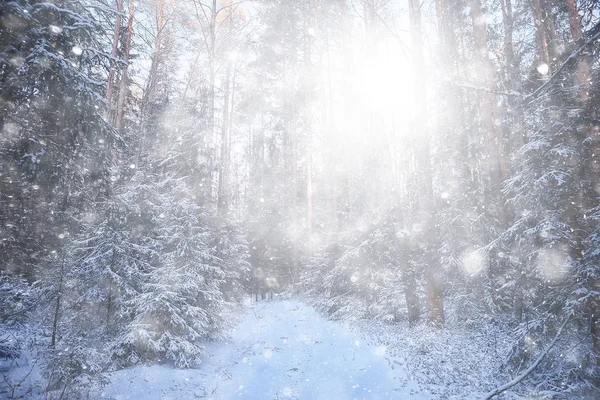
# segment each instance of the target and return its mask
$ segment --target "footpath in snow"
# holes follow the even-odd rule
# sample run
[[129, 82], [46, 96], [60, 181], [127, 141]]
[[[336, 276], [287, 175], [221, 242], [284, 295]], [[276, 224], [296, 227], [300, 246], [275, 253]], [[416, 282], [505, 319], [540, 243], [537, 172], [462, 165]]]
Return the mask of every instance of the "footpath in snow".
[[116, 399], [204, 399], [225, 400], [234, 399], [257, 400], [296, 399], [310, 400], [395, 399], [426, 399], [430, 397], [420, 393], [415, 383], [407, 379], [406, 372], [398, 368], [392, 369], [386, 359], [385, 348], [370, 346], [361, 342], [357, 335], [347, 328], [325, 319], [307, 305], [293, 301], [273, 301], [253, 304], [237, 328], [233, 330], [229, 341], [211, 345], [207, 348], [208, 356], [201, 368], [188, 370], [175, 370], [165, 366], [138, 367], [117, 372], [110, 377], [111, 383], [103, 390], [103, 398]]

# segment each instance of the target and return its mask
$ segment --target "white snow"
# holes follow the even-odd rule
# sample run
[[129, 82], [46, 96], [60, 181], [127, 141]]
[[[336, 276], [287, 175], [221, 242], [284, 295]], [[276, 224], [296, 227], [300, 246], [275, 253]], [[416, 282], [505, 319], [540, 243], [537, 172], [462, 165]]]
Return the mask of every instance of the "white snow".
[[541, 63], [543, 64], [538, 65], [537, 69], [540, 74], [544, 75], [548, 75], [549, 72], [549, 68], [548, 64], [545, 63]]
[[77, 45], [73, 47], [71, 51], [76, 55], [78, 56], [82, 54], [83, 52], [83, 48], [81, 46]]
[[408, 378], [407, 374], [402, 368], [391, 368], [385, 357], [385, 348], [370, 345], [349, 329], [337, 323], [326, 320], [310, 307], [296, 301], [275, 301], [258, 303], [249, 306], [241, 323], [231, 332], [230, 341], [210, 344], [206, 349], [208, 354], [204, 364], [198, 369], [179, 370], [164, 366], [138, 367], [117, 372], [110, 376], [111, 383], [103, 390], [102, 397], [120, 400], [129, 399], [170, 399], [183, 398], [228, 399], [302, 399], [313, 400], [388, 399], [401, 398], [426, 399], [431, 397], [421, 393], [416, 383]]

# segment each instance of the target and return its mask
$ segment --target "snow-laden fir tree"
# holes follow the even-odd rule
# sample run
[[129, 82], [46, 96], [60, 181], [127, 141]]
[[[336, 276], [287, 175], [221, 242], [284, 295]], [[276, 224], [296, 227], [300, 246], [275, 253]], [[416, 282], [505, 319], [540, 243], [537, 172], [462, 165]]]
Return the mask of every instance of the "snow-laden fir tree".
[[83, 2], [76, 0], [63, 0], [52, 2], [18, 0], [1, 3], [0, 8], [2, 34], [0, 40], [0, 132], [0, 174], [2, 185], [0, 207], [3, 223], [0, 232], [4, 239], [0, 247], [4, 268], [20, 270], [31, 277], [36, 260], [44, 259], [62, 245], [55, 232], [71, 229], [69, 218], [57, 218], [59, 213], [84, 200], [86, 192], [83, 188], [101, 177], [107, 146], [113, 137], [101, 117], [103, 94], [102, 66], [107, 57], [102, 48], [102, 30], [94, 12]]
[[222, 325], [221, 321], [224, 301], [222, 290], [226, 275], [220, 265], [214, 249], [214, 235], [201, 209], [192, 201], [188, 200], [184, 193], [171, 185], [164, 185], [159, 196], [158, 212], [153, 219], [158, 228], [156, 232], [160, 253], [156, 263], [150, 268], [148, 277], [141, 288], [141, 292], [128, 303], [136, 311], [133, 320], [127, 325], [125, 336], [121, 340], [131, 346], [130, 363], [141, 361], [169, 362], [178, 367], [190, 367], [197, 364], [203, 352], [200, 342], [210, 337]]

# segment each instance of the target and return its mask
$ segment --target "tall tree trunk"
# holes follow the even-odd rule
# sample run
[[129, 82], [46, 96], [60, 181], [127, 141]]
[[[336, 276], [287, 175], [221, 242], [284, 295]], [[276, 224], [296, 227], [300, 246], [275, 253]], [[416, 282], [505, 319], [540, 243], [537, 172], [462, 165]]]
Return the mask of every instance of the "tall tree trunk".
[[540, 0], [542, 11], [543, 22], [546, 34], [548, 47], [548, 53], [550, 62], [553, 63], [557, 60], [560, 55], [558, 52], [559, 47], [558, 42], [556, 20], [556, 15], [554, 10], [552, 10], [552, 6], [557, 0]]
[[[58, 323], [60, 316], [60, 312], [62, 297], [66, 259], [65, 254], [63, 251], [61, 263], [59, 280], [57, 290], [57, 294], [53, 318], [53, 322], [51, 338], [51, 347], [55, 346], [57, 337]], [[63, 198], [60, 207], [60, 212], [65, 213], [69, 206], [70, 192], [69, 188], [70, 184], [73, 180], [72, 176], [66, 175], [62, 177], [62, 190]], [[69, 172], [69, 163], [67, 160], [66, 169]]]
[[[597, 194], [593, 188], [589, 187], [600, 180], [600, 169], [599, 164], [600, 150], [597, 131], [588, 123], [585, 128], [585, 136], [581, 135], [581, 139], [585, 138], [584, 151], [584, 161], [580, 169], [581, 188], [578, 194], [578, 199], [575, 203], [587, 210], [593, 210], [598, 206]], [[589, 90], [588, 86], [590, 78], [590, 59], [583, 53], [578, 60], [576, 75], [576, 80], [579, 87], [579, 102], [588, 120], [595, 120], [596, 116], [590, 103]], [[595, 364], [600, 367], [600, 302], [591, 296], [584, 306], [590, 321], [590, 334]], [[571, 38], [574, 45], [578, 47], [583, 45], [583, 37], [579, 12], [576, 0], [566, 0]], [[573, 249], [573, 257], [578, 260], [584, 252], [584, 245], [580, 239]], [[600, 287], [600, 283], [595, 279], [589, 279], [585, 286], [594, 289]], [[575, 222], [571, 225], [577, 232], [581, 229], [579, 220], [574, 218]], [[574, 217], [578, 210], [573, 210]]]
[[59, 315], [60, 317], [60, 309], [62, 297], [63, 284], [64, 268], [64, 258], [61, 264], [60, 278], [58, 283], [57, 294], [53, 319], [53, 325], [51, 337], [51, 347], [55, 348], [57, 334]]
[[124, 114], [125, 98], [126, 100], [128, 85], [128, 70], [133, 28], [133, 21], [135, 9], [135, 0], [129, 0], [129, 11], [127, 31], [123, 46], [123, 60], [125, 64], [122, 70], [117, 106], [115, 127], [118, 133], [122, 133], [122, 126]]
[[225, 212], [227, 208], [229, 191], [228, 184], [229, 156], [229, 126], [230, 80], [230, 66], [228, 66], [225, 73], [224, 92], [223, 109], [221, 133], [221, 148], [219, 172], [219, 188], [217, 206], [217, 210], [220, 212]]
[[[327, 27], [324, 28], [324, 47], [326, 63], [325, 69], [327, 77], [327, 86], [324, 85], [323, 91], [325, 95], [326, 103], [326, 107], [323, 108], [326, 110], [326, 129], [328, 137], [326, 148], [327, 158], [327, 165], [329, 184], [331, 188], [330, 215], [331, 226], [333, 230], [338, 230], [337, 211], [338, 206], [337, 201], [337, 189], [336, 158], [339, 156], [335, 144], [336, 134], [333, 117], [334, 110], [332, 82], [332, 70], [329, 37]], [[322, 77], [325, 78], [325, 72]]]
[[[208, 91], [208, 107], [207, 124], [209, 132], [209, 148], [216, 147], [217, 142], [216, 131], [215, 110], [216, 98], [215, 88], [216, 82], [216, 70], [215, 66], [216, 58], [216, 39], [217, 31], [216, 22], [218, 10], [217, 0], [213, 0], [210, 9], [210, 15], [208, 19], [208, 38], [205, 38], [205, 43], [208, 60]], [[213, 198], [213, 175], [211, 174], [210, 178], [209, 191], [210, 197]], [[218, 186], [217, 188], [216, 200], [218, 205]], [[211, 165], [214, 161], [211, 156]], [[211, 169], [214, 170], [214, 163]]]
[[122, 19], [121, 15], [123, 11], [123, 0], [116, 0], [116, 7], [117, 13], [115, 19], [115, 24], [113, 36], [110, 65], [107, 85], [106, 97], [107, 105], [104, 116], [106, 120], [112, 121], [113, 116], [112, 114], [115, 73], [119, 65], [116, 61], [118, 58], [118, 49], [121, 32]]
[[[157, 32], [154, 43], [154, 49], [149, 72], [146, 85], [144, 92], [144, 97], [142, 106], [144, 109], [142, 114], [147, 114], [149, 104], [154, 98], [156, 89], [156, 85], [158, 77], [158, 68], [161, 61], [161, 49], [163, 33], [165, 25], [164, 22], [164, 15], [165, 1], [163, 0], [158, 6], [157, 24], [156, 25]], [[142, 118], [147, 119], [147, 115], [142, 115]]]
[[409, 241], [407, 237], [398, 238], [398, 234], [396, 226], [404, 227], [405, 221], [402, 211], [398, 206], [393, 211], [393, 235], [391, 241], [397, 243], [398, 247], [396, 253], [398, 256], [399, 270], [401, 271], [401, 275], [408, 315], [408, 322], [411, 327], [417, 325], [421, 318], [421, 308], [419, 296], [417, 290], [417, 281], [414, 268], [410, 264], [408, 255], [409, 249]]
[[306, 157], [306, 185], [307, 207], [307, 228], [309, 235], [312, 231], [313, 223], [313, 195], [312, 172], [312, 135], [309, 129], [307, 132]]
[[292, 100], [291, 109], [290, 131], [291, 141], [291, 163], [292, 185], [291, 212], [290, 219], [295, 222], [298, 216], [297, 213], [297, 209], [298, 175], [297, 171], [298, 165], [298, 142], [296, 124], [296, 109], [295, 102]]
[[[497, 122], [498, 118], [497, 99], [494, 92], [497, 88], [492, 63], [489, 56], [485, 19], [485, 15], [480, 0], [471, 0], [471, 17], [472, 21], [478, 70], [478, 84], [487, 90], [479, 93], [483, 126], [485, 130], [486, 165], [489, 175], [489, 185], [487, 189], [488, 203], [484, 206], [489, 210], [492, 203], [492, 216], [498, 219], [503, 230], [510, 225], [510, 216], [503, 197], [502, 184], [508, 173], [504, 153], [504, 142]], [[489, 258], [488, 267], [486, 271], [490, 288], [489, 294], [493, 302], [497, 302], [497, 292], [495, 284], [498, 273], [502, 268], [501, 264], [503, 260], [497, 256], [499, 249], [495, 248], [488, 252]], [[490, 229], [485, 241], [491, 242], [495, 236]]]
[[548, 39], [544, 15], [541, 2], [540, 0], [531, 0], [531, 4], [533, 12], [536, 36], [536, 39], [538, 47], [538, 55], [540, 63], [546, 64], [548, 66], [548, 70], [547, 74], [550, 74], [550, 67], [551, 63], [549, 51], [548, 46]]
[[[513, 35], [514, 29], [514, 24], [512, 0], [501, 0], [501, 8], [503, 21], [504, 35], [504, 69], [506, 72], [506, 86], [510, 92], [520, 93], [522, 89], [520, 82], [519, 64], [515, 52]], [[513, 155], [522, 146], [526, 143], [527, 139], [524, 124], [524, 113], [522, 96], [515, 96], [505, 103], [505, 112], [507, 116], [504, 134], [509, 138], [508, 143], [512, 144], [512, 148], [505, 149]], [[524, 312], [523, 279], [519, 278], [516, 282], [513, 294], [512, 305], [515, 318], [520, 322], [522, 321]], [[509, 208], [507, 204], [504, 209], [507, 214], [507, 222], [510, 224], [514, 218], [514, 210]], [[490, 255], [497, 256], [497, 251], [493, 251]], [[506, 259], [500, 259], [499, 262], [506, 263]], [[495, 297], [494, 293], [491, 293], [493, 299]]]
[[113, 297], [112, 282], [113, 281], [109, 282], [109, 288], [107, 300], [106, 316], [105, 320], [106, 328], [106, 332], [108, 335], [109, 331], [110, 321], [111, 311], [112, 313]]
[[417, 282], [414, 269], [411, 265], [406, 264], [400, 268], [402, 268], [402, 273], [403, 287], [405, 295], [405, 299], [407, 306], [409, 327], [415, 326], [419, 323], [421, 316], [421, 311], [420, 300], [417, 291]]
[[[496, 96], [493, 92], [480, 92], [482, 117], [486, 134], [486, 148], [488, 163], [488, 167], [490, 178], [490, 187], [492, 197], [496, 199], [498, 205], [502, 203], [501, 185], [503, 179], [506, 175], [506, 167], [503, 154], [503, 142], [496, 126], [497, 113]], [[487, 43], [487, 36], [484, 13], [479, 0], [471, 0], [471, 13], [475, 43], [476, 54], [480, 71], [476, 71], [479, 78], [478, 84], [491, 91], [497, 90], [493, 74], [493, 69], [491, 61], [489, 57]], [[500, 220], [506, 224], [506, 216], [503, 210], [499, 210], [500, 216]]]
[[150, 105], [155, 98], [156, 92], [156, 87], [158, 76], [158, 68], [162, 59], [161, 49], [163, 33], [165, 26], [164, 12], [166, 3], [166, 0], [161, 0], [158, 6], [156, 20], [156, 36], [154, 42], [154, 50], [141, 104], [140, 140], [141, 142], [138, 148], [138, 163], [141, 162], [145, 149], [145, 142], [148, 134], [147, 129]]
[[[520, 84], [519, 65], [515, 53], [514, 40], [513, 36], [514, 32], [514, 24], [512, 0], [501, 0], [501, 7], [503, 19], [504, 33], [505, 67], [507, 74], [507, 86], [510, 92], [520, 93], [522, 89]], [[527, 140], [524, 127], [524, 111], [521, 96], [514, 96], [508, 106], [511, 110], [513, 126], [509, 129], [517, 133], [518, 145], [523, 145]]]
[[430, 324], [434, 326], [444, 326], [444, 311], [440, 277], [440, 267], [437, 255], [437, 233], [435, 223], [435, 209], [433, 201], [433, 181], [432, 176], [430, 150], [425, 103], [425, 84], [420, 2], [419, 0], [409, 0], [409, 14], [412, 43], [413, 66], [416, 84], [415, 89], [415, 100], [417, 104], [417, 111], [411, 127], [418, 142], [417, 157], [421, 175], [419, 191], [420, 195], [419, 203], [425, 219], [424, 226], [426, 245], [425, 253], [426, 271], [426, 286], [428, 317]]
[[[571, 36], [573, 43], [577, 46], [582, 46], [582, 34], [581, 23], [579, 15], [579, 11], [577, 5], [576, 0], [566, 0], [569, 18], [569, 23]], [[585, 105], [589, 98], [588, 91], [586, 87], [589, 81], [590, 76], [589, 61], [587, 57], [584, 56], [579, 58], [577, 69], [577, 81], [580, 87], [579, 90], [581, 102]]]

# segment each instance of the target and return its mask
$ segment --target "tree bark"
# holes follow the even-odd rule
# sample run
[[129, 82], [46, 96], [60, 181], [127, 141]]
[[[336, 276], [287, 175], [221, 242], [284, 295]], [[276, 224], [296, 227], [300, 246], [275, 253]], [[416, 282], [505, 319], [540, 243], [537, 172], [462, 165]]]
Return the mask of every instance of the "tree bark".
[[122, 19], [121, 15], [123, 11], [123, 0], [116, 0], [117, 13], [115, 19], [115, 25], [112, 44], [111, 56], [109, 72], [107, 82], [107, 86], [106, 97], [107, 105], [104, 116], [106, 120], [112, 121], [113, 116], [112, 114], [115, 73], [118, 66], [116, 62], [118, 55], [118, 48], [121, 32]]
[[229, 127], [230, 79], [230, 67], [228, 66], [225, 73], [224, 92], [222, 123], [221, 132], [221, 148], [219, 172], [219, 188], [217, 206], [217, 210], [222, 213], [226, 211], [228, 204], [228, 200], [229, 190], [228, 186], [229, 154]]
[[[575, 45], [582, 45], [582, 34], [581, 23], [579, 15], [579, 11], [577, 5], [576, 0], [566, 0], [569, 18], [570, 31], [572, 40]], [[580, 100], [584, 104], [588, 101], [589, 97], [588, 91], [586, 87], [590, 77], [589, 62], [588, 58], [584, 56], [579, 58], [577, 68], [577, 81], [579, 85]]]
[[313, 222], [313, 196], [312, 173], [312, 135], [309, 130], [307, 132], [306, 157], [306, 185], [307, 207], [307, 230], [309, 234], [312, 232]]
[[502, 202], [502, 197], [501, 188], [503, 179], [506, 175], [506, 167], [503, 155], [503, 140], [496, 127], [497, 111], [496, 96], [493, 92], [496, 88], [493, 72], [492, 64], [488, 54], [486, 24], [484, 15], [480, 0], [471, 0], [471, 14], [475, 43], [476, 55], [480, 69], [477, 74], [480, 78], [477, 84], [488, 89], [488, 91], [480, 93], [482, 118], [486, 135], [486, 143], [488, 167], [490, 179], [490, 184], [491, 196], [496, 199], [499, 209], [500, 220], [506, 225], [507, 219], [504, 211], [500, 205]]
[[[151, 62], [150, 70], [148, 75], [146, 87], [144, 91], [144, 97], [142, 106], [144, 110], [143, 110], [142, 114], [147, 113], [149, 104], [153, 99], [155, 94], [157, 78], [158, 78], [158, 69], [161, 59], [161, 50], [163, 31], [165, 26], [164, 23], [164, 15], [165, 1], [162, 1], [158, 7], [157, 23], [156, 26], [157, 32], [154, 43], [154, 50]], [[147, 118], [147, 115], [142, 115], [142, 118]]]
[[115, 128], [119, 134], [122, 132], [122, 127], [124, 112], [125, 100], [127, 96], [128, 82], [128, 73], [129, 59], [133, 29], [133, 21], [135, 9], [135, 0], [129, 0], [129, 13], [126, 37], [124, 38], [123, 53], [123, 60], [125, 64], [122, 70], [117, 104]]
[[417, 294], [417, 284], [414, 270], [406, 264], [403, 269], [403, 286], [405, 294], [405, 300], [407, 304], [408, 318], [409, 326], [415, 326], [419, 323], [421, 316], [421, 311], [420, 300]]
[[596, 365], [600, 367], [600, 323], [599, 316], [600, 308], [595, 304], [589, 309], [591, 310], [590, 323], [590, 333], [592, 345], [592, 349], [594, 356]]
[[441, 284], [439, 275], [440, 271], [439, 261], [437, 255], [437, 233], [435, 223], [435, 210], [433, 200], [433, 181], [432, 176], [430, 150], [425, 103], [425, 89], [423, 47], [420, 4], [420, 0], [409, 0], [409, 14], [412, 43], [413, 65], [416, 84], [415, 91], [415, 100], [417, 104], [417, 111], [411, 127], [418, 142], [417, 155], [417, 160], [421, 174], [420, 196], [419, 203], [425, 219], [424, 226], [426, 245], [425, 251], [426, 273], [426, 286], [428, 317], [428, 322], [434, 326], [444, 326], [444, 311]]
[[538, 44], [538, 54], [540, 63], [546, 64], [548, 67], [548, 76], [551, 72], [550, 67], [551, 63], [548, 46], [548, 40], [545, 22], [544, 21], [544, 14], [540, 0], [532, 0], [531, 4], [534, 18], [537, 46]]
[[[519, 69], [519, 65], [515, 53], [513, 34], [514, 32], [514, 24], [512, 0], [501, 0], [501, 6], [503, 19], [504, 33], [505, 68], [507, 72], [507, 86], [510, 92], [520, 93], [522, 89], [520, 82]], [[513, 127], [518, 137], [519, 143], [521, 145], [525, 144], [527, 139], [524, 127], [524, 119], [523, 102], [521, 96], [515, 96], [510, 105], [512, 117], [514, 125]]]
[[[585, 160], [581, 168], [580, 175], [581, 182], [597, 182], [600, 176], [600, 169], [598, 161], [600, 150], [598, 143], [597, 131], [587, 123], [585, 135], [586, 142], [584, 150]], [[576, 77], [579, 88], [579, 100], [586, 116], [594, 120], [596, 116], [590, 108], [590, 98], [587, 86], [590, 79], [590, 60], [584, 53], [578, 58], [577, 65]], [[586, 303], [585, 308], [590, 320], [590, 331], [592, 350], [596, 365], [600, 366], [600, 303], [592, 297]], [[571, 38], [576, 47], [584, 46], [584, 42], [578, 8], [576, 0], [566, 0]], [[580, 203], [587, 209], [594, 210], [598, 203], [595, 191], [583, 184], [577, 197], [582, 198], [575, 203]], [[578, 243], [573, 250], [575, 260], [581, 257], [583, 247], [582, 243]], [[594, 278], [585, 283], [588, 287], [597, 288], [600, 284]], [[579, 225], [579, 221], [575, 220], [574, 226]], [[572, 213], [575, 217], [577, 209]]]
[[55, 348], [57, 334], [59, 315], [60, 317], [60, 308], [62, 296], [62, 289], [64, 270], [64, 259], [61, 265], [61, 269], [59, 281], [58, 286], [57, 295], [53, 319], [53, 325], [51, 339], [51, 347]]
[[107, 301], [106, 320], [106, 331], [108, 335], [110, 323], [110, 318], [112, 310], [113, 299], [112, 282], [111, 280], [109, 283], [109, 289]]

